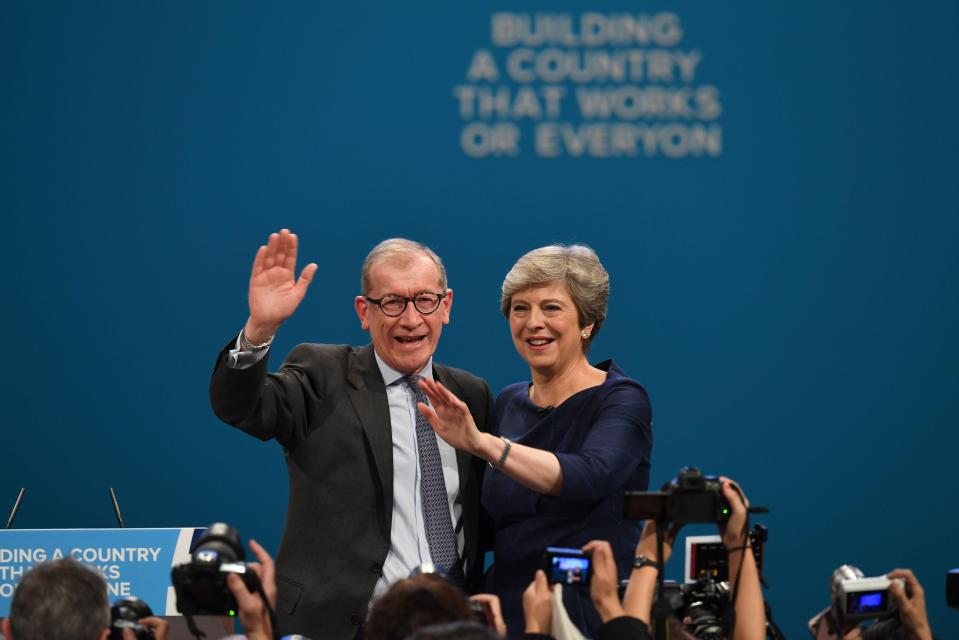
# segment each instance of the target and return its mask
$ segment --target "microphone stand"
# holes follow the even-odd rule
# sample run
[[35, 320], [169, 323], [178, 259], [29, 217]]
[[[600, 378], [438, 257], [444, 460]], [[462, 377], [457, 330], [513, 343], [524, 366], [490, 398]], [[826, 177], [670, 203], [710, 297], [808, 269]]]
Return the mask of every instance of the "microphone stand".
[[16, 516], [21, 505], [25, 491], [25, 487], [22, 487], [19, 492], [18, 496], [6, 524], [6, 529], [12, 528], [13, 523]]

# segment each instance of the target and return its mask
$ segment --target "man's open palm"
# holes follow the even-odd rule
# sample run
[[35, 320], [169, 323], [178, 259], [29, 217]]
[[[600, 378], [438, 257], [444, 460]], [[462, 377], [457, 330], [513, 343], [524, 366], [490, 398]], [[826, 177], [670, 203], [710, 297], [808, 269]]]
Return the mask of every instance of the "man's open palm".
[[284, 321], [292, 315], [304, 297], [317, 268], [316, 263], [311, 263], [304, 267], [299, 279], [295, 280], [295, 273], [298, 243], [297, 236], [285, 228], [278, 233], [271, 234], [267, 245], [259, 248], [254, 261], [249, 288], [250, 325], [270, 335], [262, 336], [247, 336], [250, 340], [268, 339]]

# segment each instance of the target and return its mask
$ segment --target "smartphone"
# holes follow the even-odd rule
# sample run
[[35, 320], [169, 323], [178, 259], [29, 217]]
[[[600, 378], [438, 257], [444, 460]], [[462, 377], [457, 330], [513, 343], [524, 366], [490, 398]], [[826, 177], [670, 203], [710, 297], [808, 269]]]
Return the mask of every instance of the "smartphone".
[[566, 585], [589, 586], [592, 570], [591, 558], [590, 554], [578, 549], [555, 547], [548, 547], [543, 554], [543, 560], [542, 567], [547, 577], [549, 583], [558, 583]]

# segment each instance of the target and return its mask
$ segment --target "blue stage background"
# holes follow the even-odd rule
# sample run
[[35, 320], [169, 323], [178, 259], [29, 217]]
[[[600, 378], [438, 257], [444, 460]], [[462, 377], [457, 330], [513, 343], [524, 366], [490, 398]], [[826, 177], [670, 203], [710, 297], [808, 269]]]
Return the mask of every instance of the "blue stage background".
[[[107, 486], [115, 486], [129, 526], [199, 526], [224, 519], [275, 551], [285, 514], [286, 480], [281, 450], [221, 425], [209, 409], [206, 390], [215, 354], [246, 319], [246, 283], [254, 250], [272, 230], [288, 226], [301, 236], [301, 262], [317, 261], [319, 273], [302, 307], [277, 338], [273, 365], [298, 341], [365, 343], [352, 307], [361, 259], [377, 241], [396, 234], [422, 240], [444, 256], [455, 295], [452, 324], [445, 331], [437, 359], [482, 374], [495, 390], [528, 375], [498, 311], [498, 286], [515, 259], [532, 248], [556, 241], [588, 243], [598, 251], [613, 278], [608, 322], [592, 349], [596, 360], [612, 357], [650, 391], [655, 415], [653, 483], [662, 483], [685, 464], [738, 478], [755, 504], [768, 505], [767, 596], [788, 637], [804, 637], [805, 621], [828, 603], [828, 576], [841, 563], [857, 564], [868, 576], [911, 566], [925, 585], [933, 629], [943, 638], [959, 635], [959, 614], [944, 607], [944, 573], [957, 564], [955, 482], [959, 389], [956, 118], [959, 5], [949, 2], [847, 4], [817, 1], [790, 6], [760, 2], [424, 2], [413, 5], [367, 0], [337, 5], [306, 2], [47, 2], [4, 0], [0, 5], [1, 134], [0, 208], [6, 221], [3, 396], [7, 411], [0, 505], [28, 488], [16, 527], [111, 527]], [[508, 56], [539, 56], [550, 44], [496, 46], [491, 33], [492, 15], [538, 13], [567, 16], [575, 26], [586, 14], [648, 16], [664, 30], [633, 49], [701, 54], [694, 74], [584, 80], [543, 78], [508, 77]], [[648, 115], [624, 124], [613, 117], [591, 121], [576, 109], [575, 91], [592, 85], [705, 91], [714, 108], [697, 114]], [[561, 87], [562, 112], [537, 114], [531, 102], [491, 115], [464, 101], [463, 87], [509, 90], [512, 100], [523, 87]], [[463, 136], [468, 131], [518, 131], [521, 137], [510, 153], [480, 157], [486, 138]], [[479, 50], [488, 51], [500, 77], [473, 67]], [[610, 155], [607, 124], [627, 140]], [[585, 49], [560, 41], [556, 60]], [[668, 133], [652, 144], [642, 137], [662, 124]], [[694, 145], [696, 126], [709, 133], [706, 145]]]

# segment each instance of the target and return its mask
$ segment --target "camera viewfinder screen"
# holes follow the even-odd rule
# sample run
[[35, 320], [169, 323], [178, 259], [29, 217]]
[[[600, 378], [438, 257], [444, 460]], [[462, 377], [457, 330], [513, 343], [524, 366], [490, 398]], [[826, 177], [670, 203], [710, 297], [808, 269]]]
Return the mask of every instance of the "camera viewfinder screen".
[[847, 605], [847, 611], [850, 613], [868, 613], [883, 612], [887, 609], [886, 602], [886, 591], [874, 591], [854, 593], [848, 594]]
[[583, 584], [587, 578], [587, 574], [589, 567], [590, 559], [585, 557], [554, 556], [552, 560], [549, 578], [549, 582], [554, 582], [566, 584]]

